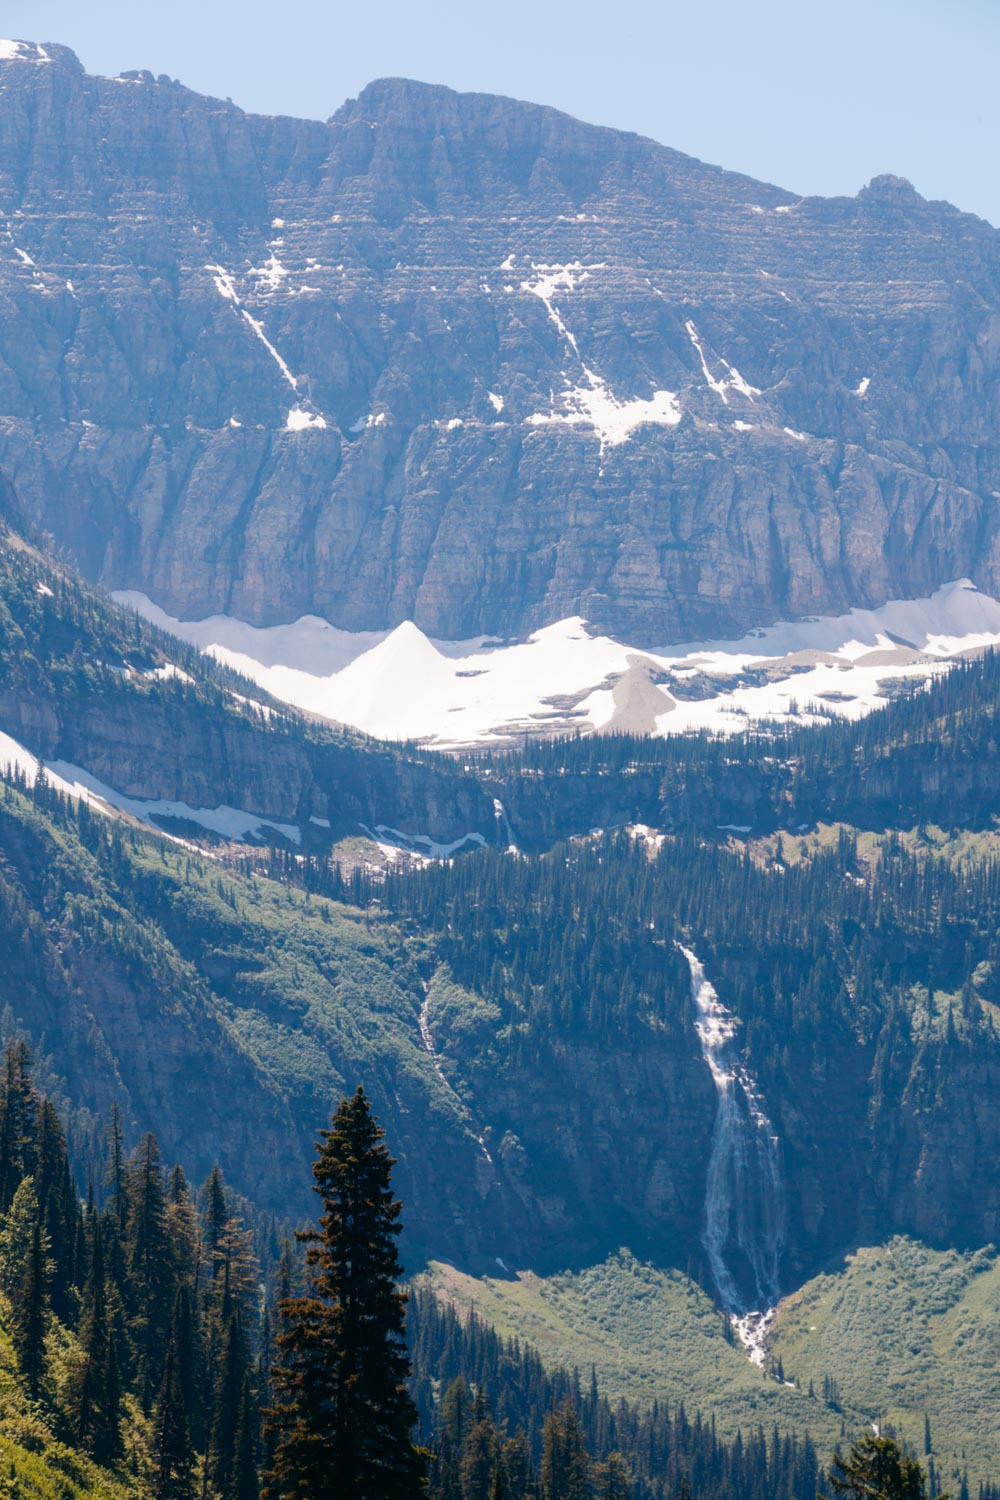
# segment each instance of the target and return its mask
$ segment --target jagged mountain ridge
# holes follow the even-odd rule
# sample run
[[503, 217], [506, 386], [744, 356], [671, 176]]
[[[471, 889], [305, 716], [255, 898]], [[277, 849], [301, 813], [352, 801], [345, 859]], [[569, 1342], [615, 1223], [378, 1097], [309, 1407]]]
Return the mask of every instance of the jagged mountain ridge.
[[801, 200], [624, 133], [587, 126], [542, 107], [397, 80], [376, 82], [324, 123], [256, 117], [147, 74], [91, 79], [67, 49], [25, 44], [0, 64], [0, 306], [0, 464], [30, 519], [56, 536], [95, 581], [140, 590], [183, 619], [221, 612], [267, 624], [314, 612], [347, 629], [384, 629], [411, 618], [431, 636], [512, 635], [573, 614], [647, 645], [735, 633], [770, 620], [921, 594], [962, 575], [1000, 593], [996, 515], [1000, 238], [988, 224], [921, 198], [900, 180], [879, 178], [855, 199]]

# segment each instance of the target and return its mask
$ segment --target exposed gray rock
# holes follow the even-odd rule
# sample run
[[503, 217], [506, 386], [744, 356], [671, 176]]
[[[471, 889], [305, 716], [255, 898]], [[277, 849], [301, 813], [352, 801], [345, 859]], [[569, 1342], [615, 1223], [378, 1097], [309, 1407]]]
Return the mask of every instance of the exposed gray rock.
[[[922, 198], [902, 179], [878, 177], [854, 199], [800, 199], [621, 132], [592, 128], [546, 108], [393, 79], [376, 82], [324, 123], [256, 117], [148, 74], [91, 79], [67, 49], [27, 47], [0, 69], [0, 461], [24, 511], [105, 586], [140, 589], [182, 618], [224, 611], [264, 624], [315, 612], [348, 629], [388, 628], [409, 617], [433, 637], [515, 634], [573, 613], [645, 645], [739, 632], [770, 620], [927, 593], [959, 575], [999, 593], [1000, 237], [987, 223]], [[586, 417], [604, 411], [605, 442]]]

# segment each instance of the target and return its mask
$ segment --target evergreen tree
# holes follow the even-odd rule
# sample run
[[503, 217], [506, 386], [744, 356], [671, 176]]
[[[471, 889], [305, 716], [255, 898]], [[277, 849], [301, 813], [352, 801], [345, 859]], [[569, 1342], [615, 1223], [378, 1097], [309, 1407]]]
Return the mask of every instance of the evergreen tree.
[[278, 1439], [265, 1491], [272, 1500], [405, 1500], [422, 1494], [423, 1457], [410, 1438], [417, 1414], [405, 1385], [411, 1369], [404, 1344], [405, 1296], [397, 1289], [401, 1272], [396, 1245], [401, 1207], [390, 1191], [392, 1162], [362, 1087], [351, 1098], [343, 1100], [328, 1131], [323, 1131], [313, 1172], [323, 1207], [318, 1230], [307, 1234], [311, 1295], [282, 1303], [283, 1328], [279, 1337], [280, 1363], [274, 1373], [276, 1400], [266, 1416]]
[[21, 1373], [29, 1394], [36, 1399], [43, 1395], [48, 1371], [45, 1342], [49, 1319], [47, 1288], [48, 1273], [47, 1246], [40, 1215], [36, 1208], [32, 1226], [29, 1247], [12, 1303], [11, 1334]]
[[184, 1412], [184, 1402], [176, 1350], [172, 1341], [168, 1347], [160, 1392], [156, 1410], [153, 1447], [154, 1470], [152, 1488], [153, 1500], [194, 1500], [194, 1454]]
[[172, 1315], [170, 1338], [176, 1354], [179, 1397], [184, 1417], [195, 1448], [200, 1447], [206, 1430], [203, 1395], [204, 1387], [204, 1357], [200, 1332], [192, 1306], [191, 1290], [185, 1282], [177, 1287]]
[[95, 1219], [92, 1232], [90, 1263], [84, 1294], [83, 1322], [81, 1336], [84, 1362], [77, 1402], [76, 1431], [78, 1443], [100, 1464], [106, 1465], [115, 1461], [121, 1454], [120, 1414], [121, 1394], [118, 1361], [109, 1308], [109, 1292], [100, 1219]]
[[223, 1500], [258, 1500], [259, 1491], [257, 1465], [257, 1425], [255, 1404], [249, 1376], [245, 1376], [241, 1396], [234, 1448], [232, 1472], [228, 1489], [223, 1495]]
[[39, 1215], [39, 1206], [33, 1177], [29, 1176], [21, 1179], [0, 1230], [0, 1290], [12, 1299], [16, 1296], [29, 1254], [34, 1227]]
[[479, 1409], [464, 1441], [459, 1466], [459, 1481], [462, 1500], [489, 1500], [492, 1482], [498, 1466], [499, 1446], [498, 1436], [493, 1419], [484, 1404]]
[[4, 1055], [2, 1081], [0, 1085], [0, 1214], [8, 1211], [22, 1178], [33, 1173], [36, 1108], [37, 1101], [31, 1078], [31, 1057], [26, 1042], [15, 1037], [7, 1044]]
[[536, 1492], [532, 1479], [532, 1469], [530, 1449], [525, 1432], [519, 1429], [512, 1437], [506, 1439], [502, 1448], [502, 1470], [505, 1476], [507, 1493], [511, 1500], [532, 1500]]
[[118, 1241], [124, 1246], [128, 1211], [126, 1187], [126, 1160], [121, 1112], [118, 1103], [113, 1103], [107, 1133], [108, 1152], [105, 1173], [105, 1184], [109, 1189], [109, 1207], [116, 1223]]
[[223, 1229], [230, 1216], [226, 1195], [223, 1175], [219, 1166], [214, 1166], [209, 1174], [201, 1190], [201, 1215], [205, 1245], [213, 1276], [220, 1267], [214, 1256], [220, 1241]]
[[198, 1218], [184, 1171], [180, 1166], [175, 1166], [169, 1175], [166, 1194], [166, 1229], [171, 1248], [171, 1272], [175, 1285], [193, 1285], [197, 1278], [201, 1253], [201, 1236]]
[[[852, 1445], [846, 1458], [837, 1453], [833, 1458], [829, 1482], [835, 1495], [846, 1500], [927, 1500], [926, 1476], [918, 1461], [905, 1453], [895, 1439], [867, 1434]], [[935, 1500], [948, 1500], [947, 1495], [939, 1495]]]
[[589, 1476], [590, 1467], [580, 1420], [571, 1400], [567, 1397], [559, 1407], [548, 1414], [544, 1423], [541, 1470], [542, 1500], [589, 1500], [590, 1493]]
[[594, 1500], [629, 1500], [630, 1491], [628, 1471], [621, 1454], [613, 1451], [605, 1460], [595, 1465], [593, 1471], [593, 1492]]
[[44, 1229], [51, 1247], [52, 1269], [49, 1291], [53, 1313], [64, 1323], [74, 1322], [78, 1304], [77, 1250], [80, 1215], [77, 1196], [72, 1179], [64, 1128], [55, 1107], [49, 1099], [41, 1099], [37, 1108], [37, 1141], [35, 1153], [35, 1182]]
[[241, 1402], [247, 1379], [247, 1363], [239, 1313], [235, 1308], [230, 1312], [222, 1340], [214, 1394], [209, 1452], [206, 1461], [206, 1471], [213, 1489], [226, 1500], [232, 1495], [235, 1468], [237, 1435], [241, 1412]]
[[126, 1228], [126, 1256], [129, 1294], [129, 1324], [134, 1352], [138, 1394], [144, 1410], [150, 1409], [166, 1353], [174, 1295], [171, 1248], [167, 1228], [165, 1193], [159, 1149], [155, 1137], [148, 1132], [129, 1160], [126, 1176], [128, 1214]]

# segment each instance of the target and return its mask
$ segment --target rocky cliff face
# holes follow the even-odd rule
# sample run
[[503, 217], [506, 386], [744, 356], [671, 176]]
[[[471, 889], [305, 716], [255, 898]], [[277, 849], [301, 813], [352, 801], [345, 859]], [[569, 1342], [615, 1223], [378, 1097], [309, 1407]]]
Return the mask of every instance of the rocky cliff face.
[[802, 200], [625, 134], [586, 126], [545, 108], [390, 79], [373, 85], [324, 123], [257, 118], [151, 75], [92, 79], [67, 49], [26, 45], [0, 66], [0, 463], [24, 511], [106, 586], [140, 589], [182, 618], [222, 611], [267, 624], [314, 612], [347, 629], [388, 628], [409, 617], [433, 637], [514, 634], [573, 613], [644, 644], [736, 632], [771, 619], [922, 593], [961, 574], [999, 592], [1000, 236], [988, 225], [883, 177], [853, 199]]

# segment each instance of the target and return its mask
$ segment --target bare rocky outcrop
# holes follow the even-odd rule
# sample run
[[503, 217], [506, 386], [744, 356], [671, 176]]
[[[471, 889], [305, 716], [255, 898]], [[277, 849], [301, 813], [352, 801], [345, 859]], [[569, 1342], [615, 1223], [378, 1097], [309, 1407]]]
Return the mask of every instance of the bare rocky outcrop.
[[145, 73], [114, 80], [88, 77], [69, 51], [27, 46], [0, 66], [0, 463], [24, 512], [106, 586], [140, 589], [185, 619], [224, 611], [263, 624], [314, 612], [347, 629], [387, 628], [411, 618], [430, 636], [514, 635], [572, 613], [645, 645], [739, 632], [770, 620], [923, 594], [960, 575], [999, 593], [1000, 236], [986, 223], [920, 197], [903, 180], [879, 177], [854, 199], [803, 200], [624, 133], [590, 127], [542, 107], [390, 79], [372, 85], [325, 123], [255, 117]]

